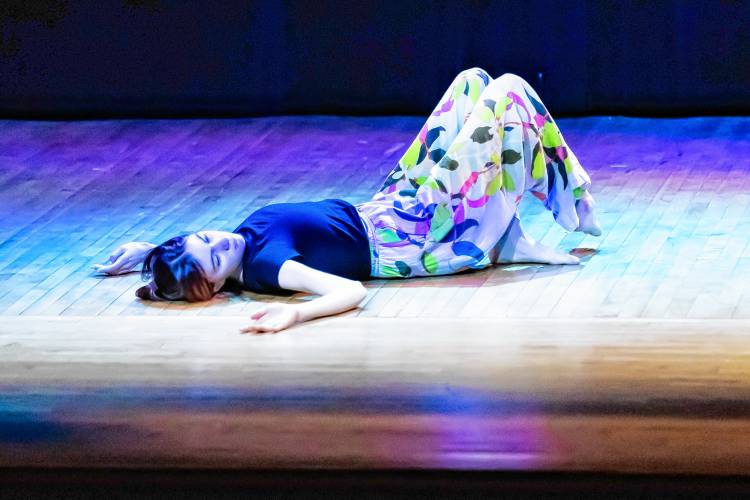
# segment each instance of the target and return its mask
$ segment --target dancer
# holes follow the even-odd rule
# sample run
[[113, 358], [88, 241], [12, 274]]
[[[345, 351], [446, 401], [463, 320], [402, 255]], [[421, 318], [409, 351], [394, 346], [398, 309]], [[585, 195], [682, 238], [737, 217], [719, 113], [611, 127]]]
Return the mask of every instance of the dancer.
[[110, 275], [127, 273], [143, 262], [142, 277], [151, 282], [136, 292], [141, 299], [202, 301], [210, 299], [216, 292], [245, 290], [283, 295], [299, 291], [321, 295], [303, 304], [272, 303], [263, 307], [250, 317], [254, 322], [242, 331], [257, 333], [279, 331], [299, 322], [352, 309], [367, 295], [361, 281], [371, 278], [402, 278], [450, 274], [500, 263], [578, 264], [579, 258], [537, 243], [523, 231], [517, 209], [522, 196], [527, 191], [540, 200], [564, 229], [598, 236], [602, 233], [595, 215], [590, 178], [564, 140], [556, 124], [532, 87], [523, 78], [507, 73], [494, 80], [480, 67], [459, 72], [414, 140], [371, 200], [354, 205], [340, 199], [272, 204], [253, 212], [234, 232], [202, 231], [170, 239], [158, 246], [144, 242], [132, 242], [119, 246], [105, 263], [94, 268]]

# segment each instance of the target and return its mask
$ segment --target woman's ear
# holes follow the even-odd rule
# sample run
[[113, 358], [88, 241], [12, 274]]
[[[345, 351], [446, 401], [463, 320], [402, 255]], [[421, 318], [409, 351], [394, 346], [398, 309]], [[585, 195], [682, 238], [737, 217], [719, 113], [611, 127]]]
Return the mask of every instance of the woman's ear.
[[152, 281], [147, 285], [143, 286], [137, 289], [135, 294], [139, 298], [143, 300], [160, 301], [164, 299], [157, 295], [156, 290], [156, 284]]

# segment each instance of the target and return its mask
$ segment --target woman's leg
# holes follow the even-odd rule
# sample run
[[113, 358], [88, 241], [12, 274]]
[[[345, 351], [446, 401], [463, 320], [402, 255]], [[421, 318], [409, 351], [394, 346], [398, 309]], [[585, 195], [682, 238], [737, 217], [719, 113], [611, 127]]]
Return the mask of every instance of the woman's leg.
[[[519, 202], [523, 192], [529, 191], [551, 211], [556, 221], [564, 228], [571, 231], [579, 229], [580, 224], [576, 204], [580, 198], [594, 199], [587, 194], [590, 184], [590, 178], [572, 151], [567, 145], [556, 123], [534, 89], [521, 77], [507, 72], [493, 82], [496, 88], [489, 90], [504, 99], [507, 104], [502, 131], [497, 131], [505, 136], [505, 142], [510, 153], [503, 152], [503, 169], [508, 182], [504, 184], [505, 191], [513, 192]], [[505, 156], [511, 156], [506, 164]]]
[[[570, 231], [579, 230], [599, 235], [601, 231], [595, 218], [593, 198], [589, 192], [590, 178], [571, 149], [567, 145], [556, 123], [533, 88], [521, 77], [508, 73], [498, 78], [498, 85], [509, 103], [509, 111], [514, 117], [507, 120], [504, 130], [510, 143], [522, 143], [523, 162], [504, 166], [515, 182], [515, 191], [518, 197], [528, 190], [551, 211], [558, 224]], [[505, 188], [513, 190], [509, 185]]]
[[[538, 96], [522, 78], [512, 74], [505, 74], [486, 85], [468, 119], [442, 158], [433, 167], [415, 194], [414, 211], [423, 210], [430, 216], [429, 237], [438, 242], [452, 241], [449, 252], [445, 245], [436, 245], [433, 251], [436, 262], [453, 261], [448, 267], [454, 268], [468, 255], [477, 258], [469, 267], [480, 267], [489, 259], [493, 262], [510, 258], [523, 261], [555, 263], [576, 263], [577, 259], [540, 245], [524, 234], [517, 216], [517, 206], [524, 192], [529, 190], [545, 201], [545, 206], [552, 211], [556, 221], [569, 231], [579, 227], [575, 200], [584, 196], [590, 184], [589, 176], [566, 145], [561, 133]], [[516, 256], [508, 253], [502, 254], [502, 244], [510, 244]]]
[[595, 202], [592, 195], [587, 190], [576, 202], [575, 209], [579, 219], [579, 225], [576, 231], [584, 232], [596, 236], [600, 236], [602, 231], [597, 219], [595, 212]]
[[444, 156], [445, 152], [452, 143], [468, 118], [483, 91], [492, 79], [486, 71], [477, 66], [460, 72], [449, 86], [408, 149], [388, 176], [374, 198], [380, 198], [391, 193], [415, 191], [426, 178], [434, 165]]
[[525, 233], [517, 213], [513, 218], [510, 225], [498, 244], [498, 253], [494, 263], [531, 263], [554, 264], [578, 264], [581, 260], [573, 255], [568, 254], [542, 244]]
[[[559, 224], [573, 231], [579, 224], [575, 208], [576, 198], [583, 196], [590, 184], [588, 176], [565, 144], [559, 131], [539, 99], [525, 81], [515, 75], [505, 74], [489, 83], [474, 101], [468, 118], [439, 159], [428, 164], [421, 176], [399, 184], [398, 172], [408, 172], [421, 163], [416, 146], [389, 178], [390, 182], [366, 204], [365, 211], [372, 217], [377, 233], [381, 264], [380, 276], [407, 276], [454, 273], [470, 268], [480, 268], [505, 259], [502, 246], [513, 233], [513, 224], [517, 217], [517, 205], [527, 188], [541, 196]], [[523, 233], [519, 224], [516, 248], [536, 250], [535, 259], [545, 252]], [[534, 262], [574, 263], [572, 258], [569, 262], [559, 262], [557, 251], [553, 258]]]

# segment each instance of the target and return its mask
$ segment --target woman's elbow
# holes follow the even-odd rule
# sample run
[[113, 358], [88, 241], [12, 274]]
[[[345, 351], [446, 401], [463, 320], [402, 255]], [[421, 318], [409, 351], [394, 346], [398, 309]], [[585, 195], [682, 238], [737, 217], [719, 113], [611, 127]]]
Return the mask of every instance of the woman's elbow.
[[365, 299], [367, 295], [367, 289], [361, 282], [357, 281], [352, 285], [353, 300], [356, 300], [355, 305], [358, 305], [361, 301]]

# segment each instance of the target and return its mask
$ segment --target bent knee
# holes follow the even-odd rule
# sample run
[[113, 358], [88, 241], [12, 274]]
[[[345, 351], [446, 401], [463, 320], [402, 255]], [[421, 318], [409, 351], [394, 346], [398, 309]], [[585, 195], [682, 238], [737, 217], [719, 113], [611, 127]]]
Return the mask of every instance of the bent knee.
[[497, 84], [511, 87], [524, 85], [529, 86], [528, 82], [524, 79], [516, 74], [510, 73], [504, 73], [499, 77], [495, 79], [495, 82], [501, 82]]
[[459, 73], [456, 77], [465, 77], [469, 78], [474, 77], [479, 77], [483, 81], [486, 86], [492, 79], [488, 72], [482, 68], [478, 67], [473, 67], [464, 70]]

